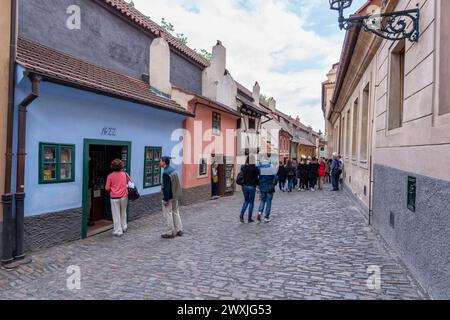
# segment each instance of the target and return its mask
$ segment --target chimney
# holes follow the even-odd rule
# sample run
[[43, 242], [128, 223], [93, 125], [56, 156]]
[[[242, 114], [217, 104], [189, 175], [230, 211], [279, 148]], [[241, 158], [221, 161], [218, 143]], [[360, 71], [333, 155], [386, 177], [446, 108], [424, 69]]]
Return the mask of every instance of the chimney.
[[212, 57], [210, 62], [210, 66], [203, 71], [202, 90], [203, 95], [209, 99], [216, 100], [217, 94], [217, 85], [224, 75], [226, 71], [226, 48], [222, 44], [222, 42], [218, 40], [216, 45], [212, 48]]
[[168, 44], [164, 37], [163, 33], [160, 31], [160, 37], [153, 40], [150, 47], [150, 86], [160, 92], [167, 95], [171, 96], [172, 87], [170, 81], [170, 49]]
[[298, 115], [296, 118], [296, 122], [299, 123], [300, 123], [300, 119]]
[[253, 92], [252, 96], [255, 104], [258, 106], [260, 105], [260, 87], [258, 82], [256, 82], [253, 88]]
[[276, 101], [272, 96], [269, 100], [269, 107], [271, 111], [275, 112], [276, 110]]

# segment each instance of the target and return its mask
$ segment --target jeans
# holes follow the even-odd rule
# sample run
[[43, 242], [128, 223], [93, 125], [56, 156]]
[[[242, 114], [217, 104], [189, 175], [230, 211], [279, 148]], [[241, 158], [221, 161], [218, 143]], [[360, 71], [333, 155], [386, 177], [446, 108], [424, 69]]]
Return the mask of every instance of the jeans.
[[261, 201], [259, 209], [259, 213], [264, 213], [264, 208], [265, 210], [265, 218], [269, 219], [270, 217], [272, 202], [274, 195], [275, 194], [261, 191]]
[[123, 197], [125, 198], [117, 199], [111, 199], [111, 207], [114, 226], [114, 230], [113, 234], [116, 235], [121, 235], [125, 232], [127, 231], [127, 213], [128, 201], [128, 197]]
[[332, 182], [333, 190], [339, 190], [339, 175], [340, 177], [339, 171], [335, 171], [333, 172], [332, 173], [331, 178]]
[[218, 183], [212, 183], [212, 195], [213, 197], [218, 196]]
[[288, 179], [288, 188], [289, 192], [292, 192], [294, 187], [294, 181], [295, 177], [293, 176], [289, 176]]
[[281, 180], [280, 179], [279, 184], [280, 191], [283, 191], [285, 189], [286, 181], [287, 180]]
[[248, 208], [249, 212], [248, 217], [249, 220], [251, 220], [253, 215], [254, 205], [256, 192], [256, 188], [251, 186], [244, 186], [243, 188], [244, 202], [241, 212], [241, 218], [243, 218]]

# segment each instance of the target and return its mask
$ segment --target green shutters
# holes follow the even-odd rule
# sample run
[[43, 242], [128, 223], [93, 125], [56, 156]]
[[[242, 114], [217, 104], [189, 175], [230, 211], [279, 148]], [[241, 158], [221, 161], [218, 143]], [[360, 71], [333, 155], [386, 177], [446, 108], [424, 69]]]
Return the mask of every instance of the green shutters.
[[40, 152], [39, 161], [39, 184], [63, 183], [75, 181], [75, 145], [68, 145], [48, 143], [40, 143], [39, 147]]
[[161, 185], [161, 171], [160, 164], [162, 153], [162, 147], [145, 147], [144, 171], [144, 188], [149, 188], [159, 186]]

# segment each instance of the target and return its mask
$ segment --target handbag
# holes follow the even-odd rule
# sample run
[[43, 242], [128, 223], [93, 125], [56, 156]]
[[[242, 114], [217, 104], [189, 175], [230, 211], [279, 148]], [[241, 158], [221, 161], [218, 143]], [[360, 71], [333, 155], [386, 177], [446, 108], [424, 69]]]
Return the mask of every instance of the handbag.
[[134, 183], [128, 174], [126, 174], [127, 176], [128, 197], [128, 198], [131, 202], [138, 200], [140, 197], [140, 195], [138, 190]]
[[240, 186], [244, 186], [245, 183], [244, 174], [241, 170], [238, 175], [236, 179], [236, 184]]

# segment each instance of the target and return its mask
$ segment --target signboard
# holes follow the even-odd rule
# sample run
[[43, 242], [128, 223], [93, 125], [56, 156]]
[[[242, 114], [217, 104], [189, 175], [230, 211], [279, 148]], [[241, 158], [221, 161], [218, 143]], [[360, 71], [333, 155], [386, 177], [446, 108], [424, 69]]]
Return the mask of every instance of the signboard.
[[410, 211], [415, 212], [416, 210], [416, 201], [417, 183], [417, 179], [414, 177], [410, 177], [412, 176], [408, 177], [408, 191], [407, 189], [408, 195], [407, 206]]

